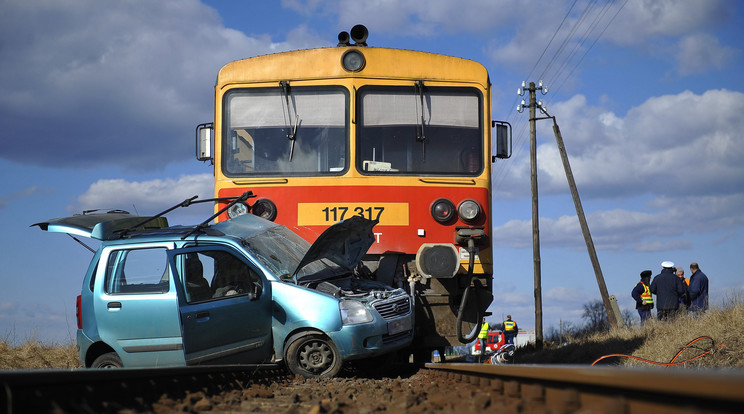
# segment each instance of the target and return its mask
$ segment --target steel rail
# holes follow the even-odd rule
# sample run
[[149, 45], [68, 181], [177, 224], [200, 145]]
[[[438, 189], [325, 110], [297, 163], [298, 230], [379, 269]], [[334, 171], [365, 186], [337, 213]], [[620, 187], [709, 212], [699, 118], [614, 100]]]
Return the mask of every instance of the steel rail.
[[95, 369], [0, 371], [0, 413], [62, 412], [89, 413], [117, 412], [123, 409], [139, 411], [149, 411], [152, 404], [165, 394], [171, 397], [183, 398], [186, 394], [201, 391], [210, 394], [246, 387], [252, 384], [268, 384], [290, 378], [286, 370], [275, 364], [261, 365], [241, 365], [138, 369]]
[[740, 370], [680, 369], [667, 370], [635, 368], [615, 368], [566, 365], [557, 366], [468, 364], [448, 363], [429, 363], [426, 368], [441, 371], [450, 375], [461, 376], [461, 380], [490, 387], [493, 392], [504, 396], [505, 401], [518, 401], [529, 406], [531, 410], [549, 409], [553, 412], [595, 411], [601, 412], [634, 413], [677, 413], [681, 411], [690, 412], [739, 413], [744, 412], [744, 372]]

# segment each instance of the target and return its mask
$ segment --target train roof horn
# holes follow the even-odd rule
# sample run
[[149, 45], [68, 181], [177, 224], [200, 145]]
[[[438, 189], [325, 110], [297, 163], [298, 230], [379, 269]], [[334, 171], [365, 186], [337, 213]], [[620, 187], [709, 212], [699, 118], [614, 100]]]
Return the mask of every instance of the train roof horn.
[[366, 40], [367, 40], [369, 34], [368, 29], [363, 25], [359, 24], [351, 28], [350, 34], [345, 31], [340, 32], [338, 36], [339, 41], [338, 46], [351, 46], [351, 41], [353, 41], [355, 46], [367, 46]]

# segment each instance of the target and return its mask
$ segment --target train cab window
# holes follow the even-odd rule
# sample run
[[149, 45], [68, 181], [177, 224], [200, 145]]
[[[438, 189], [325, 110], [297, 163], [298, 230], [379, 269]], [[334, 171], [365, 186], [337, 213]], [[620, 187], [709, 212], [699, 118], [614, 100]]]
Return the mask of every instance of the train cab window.
[[282, 83], [273, 88], [234, 89], [225, 95], [225, 111], [222, 137], [223, 171], [227, 176], [275, 175], [280, 176], [294, 175], [298, 176], [339, 175], [347, 170], [348, 156], [348, 94], [345, 89], [326, 87], [303, 87]]
[[356, 167], [363, 174], [378, 175], [414, 174], [435, 175], [455, 175], [478, 176], [484, 168], [481, 95], [476, 89], [417, 86], [415, 87], [365, 87], [360, 89], [358, 100], [357, 156]]

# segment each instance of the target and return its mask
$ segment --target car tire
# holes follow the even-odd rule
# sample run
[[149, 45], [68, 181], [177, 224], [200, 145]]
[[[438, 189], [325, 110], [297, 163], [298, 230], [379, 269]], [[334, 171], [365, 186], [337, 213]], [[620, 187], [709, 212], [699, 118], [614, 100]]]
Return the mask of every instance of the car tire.
[[122, 368], [123, 364], [119, 356], [114, 352], [110, 352], [101, 355], [94, 360], [90, 368], [101, 368], [105, 369], [118, 368]]
[[308, 378], [321, 377], [331, 378], [337, 375], [343, 364], [338, 351], [335, 345], [331, 339], [323, 335], [315, 333], [305, 333], [291, 337], [285, 349], [285, 360], [288, 368], [292, 373], [301, 375]]

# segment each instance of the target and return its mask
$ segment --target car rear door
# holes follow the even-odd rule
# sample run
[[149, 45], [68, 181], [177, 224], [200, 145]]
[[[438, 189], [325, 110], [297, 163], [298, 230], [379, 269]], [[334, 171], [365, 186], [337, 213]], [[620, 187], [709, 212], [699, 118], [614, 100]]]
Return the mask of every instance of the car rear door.
[[94, 289], [94, 308], [99, 337], [117, 351], [125, 367], [148, 367], [185, 365], [184, 360], [176, 291], [168, 261], [167, 250], [174, 248], [174, 243], [153, 243], [145, 245], [139, 244], [113, 246], [104, 248], [99, 266], [98, 273], [105, 276], [96, 279]]
[[238, 252], [227, 246], [207, 246], [174, 250], [168, 254], [171, 267], [178, 270], [177, 290], [186, 364], [256, 363], [269, 362], [273, 352], [271, 327], [272, 321], [270, 285], [261, 272]]

